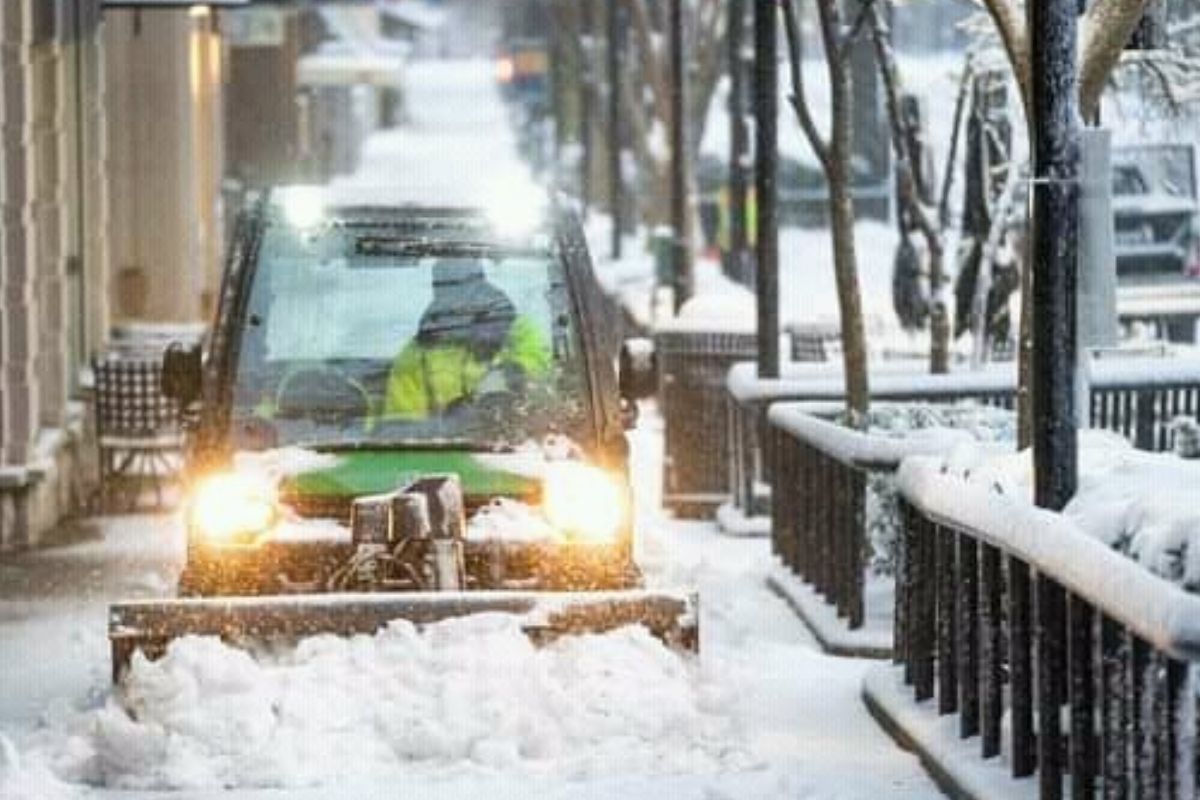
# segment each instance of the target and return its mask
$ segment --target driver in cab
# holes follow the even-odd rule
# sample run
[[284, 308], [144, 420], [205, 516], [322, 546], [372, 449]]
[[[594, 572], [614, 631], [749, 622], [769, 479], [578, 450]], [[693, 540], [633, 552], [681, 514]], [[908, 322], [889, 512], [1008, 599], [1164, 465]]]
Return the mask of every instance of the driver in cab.
[[421, 317], [416, 335], [406, 344], [391, 365], [382, 411], [383, 420], [420, 420], [452, 411], [483, 395], [506, 392], [520, 393], [528, 379], [544, 378], [551, 370], [551, 350], [535, 323], [519, 314], [507, 294], [488, 281], [478, 260], [447, 260], [437, 264], [433, 272], [433, 299]]

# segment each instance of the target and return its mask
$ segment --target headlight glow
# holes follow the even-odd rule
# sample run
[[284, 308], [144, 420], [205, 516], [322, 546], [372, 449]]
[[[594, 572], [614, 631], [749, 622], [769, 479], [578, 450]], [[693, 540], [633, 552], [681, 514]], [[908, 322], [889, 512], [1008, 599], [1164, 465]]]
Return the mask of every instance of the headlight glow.
[[232, 473], [210, 476], [197, 486], [192, 496], [190, 506], [190, 520], [192, 527], [205, 539], [220, 543], [234, 543], [266, 532], [278, 522], [279, 512], [273, 487], [267, 482]]
[[615, 538], [620, 531], [626, 515], [626, 496], [620, 483], [610, 474], [599, 468], [576, 462], [553, 463], [548, 469], [543, 482], [543, 512], [550, 523], [564, 535], [592, 542], [607, 542]]
[[326, 217], [326, 197], [321, 188], [313, 186], [288, 186], [276, 190], [275, 198], [282, 209], [284, 217], [289, 225], [299, 229], [311, 229], [319, 226]]
[[481, 204], [491, 225], [500, 238], [508, 240], [522, 240], [536, 233], [548, 210], [548, 198], [544, 190], [539, 187], [526, 172], [513, 170], [499, 174], [486, 194], [481, 197]]
[[506, 85], [512, 83], [515, 77], [515, 63], [512, 58], [507, 56], [499, 59], [496, 63], [496, 77], [499, 82]]

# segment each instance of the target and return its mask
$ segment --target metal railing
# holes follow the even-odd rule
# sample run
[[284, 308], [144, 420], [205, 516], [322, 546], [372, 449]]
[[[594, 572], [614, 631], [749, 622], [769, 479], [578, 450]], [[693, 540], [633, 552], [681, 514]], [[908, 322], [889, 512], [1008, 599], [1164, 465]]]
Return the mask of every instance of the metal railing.
[[[917, 702], [934, 699], [940, 715], [957, 715], [959, 737], [978, 740], [981, 759], [994, 759], [1006, 751], [1014, 778], [1037, 775], [1041, 798], [1054, 800], [1063, 796], [1068, 772], [1072, 797], [1190, 798], [1196, 795], [1198, 761], [1193, 736], [1199, 722], [1192, 667], [1200, 658], [1200, 600], [1085, 534], [1063, 516], [944, 473], [936, 459], [910, 459], [899, 472], [903, 517], [895, 622], [895, 657]], [[1006, 728], [1010, 746], [1002, 747]]]
[[772, 549], [786, 566], [825, 598], [852, 631], [862, 627], [865, 619], [865, 574], [872, 554], [866, 510], [869, 479], [873, 476], [894, 473], [907, 456], [944, 454], [952, 445], [943, 440], [908, 439], [853, 430], [836, 421], [842, 407], [833, 403], [782, 403], [771, 406], [769, 418], [775, 485], [771, 514]]
[[[1093, 364], [1090, 385], [1092, 427], [1118, 432], [1132, 441], [1137, 448], [1150, 451], [1169, 451], [1175, 443], [1171, 423], [1178, 415], [1200, 420], [1200, 358], [1103, 359]], [[735, 505], [747, 513], [757, 510], [765, 511], [762, 493], [753, 492], [755, 485], [771, 485], [771, 448], [778, 438], [767, 432], [766, 414], [772, 403], [784, 401], [842, 401], [845, 395], [840, 374], [828, 365], [799, 365], [789, 370], [782, 379], [757, 379], [753, 363], [738, 363], [727, 376], [729, 440], [724, 471], [729, 476], [726, 490]], [[999, 365], [983, 371], [934, 375], [914, 374], [892, 365], [875, 371], [872, 383], [872, 398], [879, 401], [914, 401], [940, 404], [974, 400], [986, 405], [1012, 409], [1018, 395], [1013, 365]]]
[[[729, 497], [735, 506], [746, 514], [769, 513], [766, 494], [754, 488], [773, 485], [772, 470], [779, 437], [768, 424], [767, 415], [772, 404], [780, 402], [841, 402], [844, 398], [844, 387], [836, 366], [828, 364], [796, 365], [782, 379], [766, 380], [756, 378], [753, 363], [740, 363], [731, 369], [726, 384], [728, 399], [729, 448], [726, 453]], [[873, 398], [880, 401], [912, 401], [944, 403], [972, 400], [991, 406], [1011, 409], [1015, 405], [1016, 392], [1015, 381], [998, 368], [984, 372], [931, 376], [911, 373], [911, 366], [888, 365], [878, 371], [871, 389]]]

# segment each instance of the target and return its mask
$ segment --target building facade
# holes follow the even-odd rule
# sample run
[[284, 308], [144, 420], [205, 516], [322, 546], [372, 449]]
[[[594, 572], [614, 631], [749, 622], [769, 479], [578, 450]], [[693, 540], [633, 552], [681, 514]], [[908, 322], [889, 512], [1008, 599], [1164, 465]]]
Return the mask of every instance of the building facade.
[[95, 450], [88, 402], [90, 359], [106, 350], [113, 324], [128, 321], [197, 322], [207, 318], [214, 300], [224, 246], [221, 208], [224, 54], [216, 11], [207, 7], [105, 8], [104, 0], [3, 0], [0, 4], [0, 551], [36, 546], [65, 517], [85, 510], [95, 484]]
[[318, 13], [269, 3], [257, 11], [241, 0], [0, 0], [0, 552], [39, 545], [63, 518], [86, 509], [95, 484], [95, 447], [88, 401], [90, 360], [107, 350], [114, 326], [203, 323], [210, 319], [220, 283], [228, 221], [242, 190], [299, 180], [320, 181], [353, 165], [364, 129], [353, 110], [356, 86], [304, 86], [298, 77], [298, 61], [335, 37]]
[[108, 326], [107, 202], [106, 183], [107, 124], [104, 116], [103, 29], [100, 0], [6, 0], [0, 4], [0, 376], [0, 549], [35, 545], [39, 534], [84, 500], [87, 459], [85, 406], [81, 402], [87, 354], [103, 345]]

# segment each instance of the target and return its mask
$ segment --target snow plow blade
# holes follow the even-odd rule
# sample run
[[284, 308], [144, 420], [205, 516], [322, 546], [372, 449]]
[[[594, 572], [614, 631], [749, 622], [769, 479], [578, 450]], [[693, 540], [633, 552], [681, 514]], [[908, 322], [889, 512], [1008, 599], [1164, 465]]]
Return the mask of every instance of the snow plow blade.
[[694, 594], [634, 590], [605, 592], [458, 592], [337, 594], [259, 597], [190, 598], [165, 601], [134, 601], [112, 605], [108, 614], [114, 683], [127, 671], [134, 652], [141, 650], [151, 660], [162, 655], [171, 641], [182, 636], [218, 636], [232, 644], [250, 646], [326, 634], [345, 636], [375, 633], [394, 620], [404, 619], [418, 626], [479, 613], [506, 613], [522, 616], [522, 630], [539, 644], [564, 635], [604, 632], [639, 623], [671, 648], [698, 651], [698, 600]]

